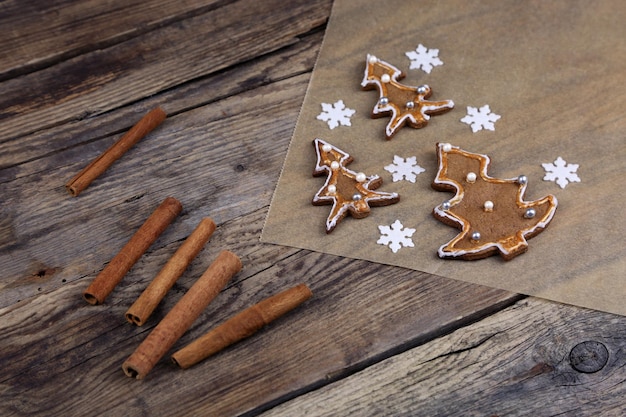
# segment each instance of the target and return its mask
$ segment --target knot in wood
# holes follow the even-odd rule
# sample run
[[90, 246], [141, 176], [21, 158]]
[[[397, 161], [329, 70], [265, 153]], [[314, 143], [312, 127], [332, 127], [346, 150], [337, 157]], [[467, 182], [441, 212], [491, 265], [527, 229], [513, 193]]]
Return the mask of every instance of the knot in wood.
[[608, 361], [609, 354], [605, 345], [596, 341], [585, 341], [576, 345], [570, 352], [569, 358], [571, 366], [577, 371], [583, 373], [593, 373], [602, 369]]

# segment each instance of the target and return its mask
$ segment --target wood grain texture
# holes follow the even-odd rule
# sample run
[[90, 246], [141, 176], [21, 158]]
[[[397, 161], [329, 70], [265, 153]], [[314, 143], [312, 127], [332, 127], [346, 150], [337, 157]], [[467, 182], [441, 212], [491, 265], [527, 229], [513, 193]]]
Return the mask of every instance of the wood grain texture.
[[[259, 242], [259, 237], [320, 46], [331, 4], [329, 0], [307, 2], [205, 1], [171, 2], [164, 0], [109, 2], [56, 0], [44, 3], [8, 1], [0, 3], [0, 30], [15, 36], [0, 48], [0, 211], [0, 416], [85, 416], [256, 415], [319, 388], [350, 382], [391, 362], [400, 368], [413, 366], [412, 352], [433, 349], [432, 364], [439, 367], [432, 380], [447, 384], [476, 362], [471, 345], [500, 330], [480, 347], [504, 341], [506, 332], [526, 329], [527, 341], [493, 361], [498, 378], [530, 371], [538, 363], [553, 364], [550, 341], [564, 346], [580, 328], [563, 321], [585, 324], [583, 335], [608, 334], [600, 340], [610, 349], [610, 361], [601, 372], [613, 384], [611, 393], [622, 394], [624, 365], [616, 359], [621, 318], [530, 300], [494, 316], [523, 296], [414, 271]], [[240, 257], [244, 267], [209, 306], [169, 353], [185, 345], [233, 315], [271, 295], [304, 281], [315, 294], [309, 301], [246, 339], [187, 370], [180, 370], [165, 356], [142, 382], [125, 377], [120, 366], [222, 251], [230, 250]], [[184, 211], [138, 261], [101, 306], [87, 305], [82, 298], [83, 291], [167, 194], [180, 199]], [[218, 224], [215, 233], [141, 328], [127, 324], [124, 313], [200, 221], [208, 215]], [[142, 114], [161, 104], [169, 117], [77, 198], [71, 198], [64, 189], [65, 182], [124, 133]], [[602, 402], [611, 413], [619, 403], [593, 394], [597, 380], [590, 374], [575, 380], [569, 394]], [[492, 389], [490, 380], [483, 374], [470, 378], [467, 394], [447, 399], [452, 411], [463, 406], [470, 393]], [[536, 392], [555, 392], [542, 368], [535, 368]], [[458, 346], [445, 345], [456, 332], [468, 329]], [[388, 391], [390, 398], [401, 396], [395, 387], [411, 385], [393, 380]], [[499, 410], [508, 410], [516, 403], [511, 390]], [[408, 398], [398, 402], [397, 413], [414, 409]], [[519, 360], [523, 346], [537, 361]], [[525, 320], [545, 315], [533, 328]], [[46, 33], [56, 33], [56, 41], [46, 39]]]
[[[167, 90], [146, 98], [135, 104], [118, 108], [113, 112], [90, 116], [48, 128], [26, 136], [12, 138], [0, 143], [0, 182], [8, 181], [41, 170], [41, 165], [50, 154], [98, 141], [112, 141], [111, 135], [121, 135], [131, 127], [132, 123], [152, 108], [161, 105], [170, 117], [191, 109], [205, 105], [216, 105], [221, 99], [277, 81], [311, 71], [313, 67], [323, 32], [317, 31], [302, 36], [297, 42], [282, 49], [280, 54], [270, 54], [257, 58], [253, 66], [237, 65], [202, 78], [192, 83], [179, 86], [175, 89]], [[81, 154], [77, 153], [75, 158], [80, 158]]]
[[[0, 185], [3, 195], [10, 195], [5, 216], [9, 219], [7, 246], [13, 250], [0, 252], [0, 263], [7, 265], [0, 280], [0, 285], [13, 290], [0, 294], [0, 307], [80, 277], [90, 276], [112, 257], [164, 195], [170, 195], [180, 200], [184, 209], [181, 220], [172, 225], [154, 245], [184, 238], [204, 216], [211, 216], [217, 224], [268, 205], [285, 153], [274, 149], [286, 149], [301, 99], [300, 93], [306, 88], [308, 76], [298, 76], [224, 100], [217, 106], [205, 106], [171, 117], [157, 130], [117, 162], [115, 167], [95, 181], [81, 197], [69, 201], [63, 186], [66, 179], [82, 168], [83, 162], [66, 165], [69, 159], [88, 160], [100, 152], [92, 147], [83, 147], [80, 155], [75, 148], [52, 155], [48, 160], [52, 167], [43, 172], [31, 175]], [[260, 142], [254, 129], [261, 129], [271, 143]], [[237, 112], [242, 106], [255, 113], [255, 117]], [[47, 268], [54, 272], [42, 277], [36, 275]], [[90, 246], [99, 250], [85, 252]], [[39, 204], [43, 198], [50, 204]], [[287, 105], [292, 111], [285, 112]]]
[[295, 41], [297, 36], [323, 24], [328, 15], [328, 9], [309, 2], [294, 3], [280, 13], [275, 12], [283, 3], [277, 2], [240, 1], [188, 19], [179, 24], [169, 25], [104, 49], [92, 51], [38, 72], [5, 81], [0, 102], [0, 141], [94, 114], [98, 114], [244, 61], [249, 57], [262, 55], [286, 46]]
[[[78, 297], [83, 282], [77, 281], [3, 311], [0, 332], [13, 342], [3, 350], [2, 405], [1, 414], [33, 415], [60, 414], [66, 409], [77, 415], [93, 412], [96, 399], [98, 415], [170, 415], [174, 414], [233, 415], [261, 410], [298, 392], [328, 383], [406, 347], [429, 339], [443, 331], [475, 320], [515, 299], [514, 295], [491, 289], [469, 285], [410, 271], [304, 251], [276, 257], [276, 247], [257, 243], [265, 210], [225, 223], [218, 228], [205, 250], [182, 277], [147, 325], [140, 329], [125, 322], [124, 311], [146, 284], [135, 277], [114, 300], [99, 307], [88, 306]], [[298, 282], [305, 282], [316, 295], [303, 307], [267, 326], [265, 330], [188, 370], [181, 371], [166, 359], [160, 361], [142, 385], [129, 385], [120, 365], [193, 282], [199, 271], [216, 256], [217, 250], [226, 247], [241, 255], [245, 268], [207, 309], [173, 349], [180, 348], [242, 309]], [[151, 269], [164, 254], [149, 255], [142, 266]], [[255, 260], [262, 253], [265, 260], [274, 257], [273, 266], [260, 270], [262, 263]], [[435, 302], [449, 297], [458, 300], [453, 306]], [[55, 406], [46, 399], [54, 394], [63, 400]], [[146, 281], [149, 275], [145, 269], [136, 273]]]
[[92, 49], [100, 48], [147, 32], [157, 27], [199, 14], [219, 6], [223, 1], [160, 0], [142, 1], [138, 0], [105, 2], [94, 0], [79, 2], [60, 0], [42, 2], [38, 1], [30, 1], [8, 0], [0, 5], [1, 14], [0, 37], [3, 41], [0, 45], [0, 80], [12, 77], [56, 62]]
[[[623, 370], [626, 365], [626, 330], [624, 318], [558, 304], [538, 299], [530, 298], [486, 319], [422, 346], [410, 350], [310, 394], [300, 397], [261, 415], [268, 417], [303, 415], [310, 416], [335, 415], [368, 416], [621, 416], [626, 414], [624, 374]], [[609, 355], [608, 363], [596, 373], [580, 373], [572, 367], [570, 352], [577, 344], [589, 340], [600, 342], [607, 348]]]

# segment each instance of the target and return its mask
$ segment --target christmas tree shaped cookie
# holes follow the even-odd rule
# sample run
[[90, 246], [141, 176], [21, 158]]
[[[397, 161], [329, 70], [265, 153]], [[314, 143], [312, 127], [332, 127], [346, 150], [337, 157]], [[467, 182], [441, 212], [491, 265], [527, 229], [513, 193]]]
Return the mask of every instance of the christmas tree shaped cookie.
[[365, 74], [360, 86], [366, 90], [378, 88], [379, 98], [372, 111], [372, 118], [391, 116], [385, 131], [387, 140], [392, 138], [402, 126], [408, 123], [411, 127], [420, 128], [426, 126], [431, 115], [439, 114], [454, 108], [453, 100], [431, 101], [426, 100], [433, 94], [431, 88], [427, 85], [415, 87], [403, 85], [398, 81], [406, 76], [399, 69], [388, 63], [368, 54], [367, 56]]
[[432, 185], [435, 190], [456, 192], [454, 197], [434, 208], [434, 216], [444, 223], [461, 229], [460, 233], [449, 242], [438, 249], [439, 256], [443, 258], [458, 258], [470, 260], [483, 258], [499, 252], [506, 261], [528, 250], [528, 244], [526, 240], [540, 233], [551, 221], [557, 206], [557, 200], [553, 195], [549, 195], [539, 200], [528, 202], [522, 201], [528, 180], [522, 175], [515, 179], [499, 179], [488, 176], [487, 171], [490, 161], [488, 156], [465, 151], [449, 144], [437, 144], [439, 169]]
[[370, 213], [370, 206], [381, 206], [393, 204], [399, 201], [399, 195], [395, 193], [378, 192], [374, 190], [382, 184], [382, 180], [378, 175], [367, 176], [363, 173], [357, 173], [346, 167], [353, 160], [351, 156], [343, 151], [320, 139], [315, 139], [313, 143], [317, 156], [317, 162], [313, 172], [313, 176], [328, 175], [323, 187], [313, 196], [312, 205], [333, 205], [326, 221], [326, 232], [330, 233], [349, 212], [353, 218], [364, 218]]

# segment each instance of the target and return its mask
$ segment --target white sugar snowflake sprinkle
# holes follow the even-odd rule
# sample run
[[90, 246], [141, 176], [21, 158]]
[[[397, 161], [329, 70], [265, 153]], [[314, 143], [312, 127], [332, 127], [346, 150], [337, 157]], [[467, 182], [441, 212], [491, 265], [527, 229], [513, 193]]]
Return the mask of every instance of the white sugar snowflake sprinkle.
[[384, 169], [392, 174], [393, 183], [404, 179], [413, 183], [416, 181], [416, 176], [425, 171], [425, 169], [418, 165], [416, 161], [416, 157], [403, 158], [396, 155], [394, 155], [393, 163], [384, 167]]
[[439, 49], [428, 49], [420, 43], [415, 51], [411, 51], [404, 53], [411, 61], [409, 69], [422, 69], [425, 73], [430, 73], [433, 67], [443, 65], [443, 63], [438, 57]]
[[381, 235], [376, 244], [381, 244], [387, 246], [395, 253], [402, 247], [414, 247], [411, 237], [417, 229], [405, 228], [399, 220], [397, 220], [390, 226], [378, 225]]
[[321, 103], [322, 111], [317, 117], [318, 120], [326, 121], [331, 130], [340, 125], [347, 126], [351, 126], [350, 118], [355, 112], [355, 110], [346, 107], [342, 100], [339, 100], [333, 104], [325, 103]]
[[576, 173], [579, 166], [578, 164], [566, 164], [566, 161], [559, 156], [553, 163], [541, 163], [546, 173], [543, 180], [548, 181], [555, 181], [562, 189], [566, 187], [569, 182], [582, 182]]
[[491, 112], [489, 105], [484, 105], [484, 106], [477, 108], [469, 106], [467, 108], [467, 115], [461, 119], [461, 122], [465, 123], [471, 126], [473, 132], [475, 133], [480, 130], [485, 129], [489, 130], [494, 131], [495, 129], [494, 123], [499, 120], [501, 116]]

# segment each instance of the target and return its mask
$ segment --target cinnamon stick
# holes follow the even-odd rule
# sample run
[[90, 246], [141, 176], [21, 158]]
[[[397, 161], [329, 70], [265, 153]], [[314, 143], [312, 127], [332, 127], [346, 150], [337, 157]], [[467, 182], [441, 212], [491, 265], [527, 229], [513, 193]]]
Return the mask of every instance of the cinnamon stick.
[[126, 319], [131, 323], [142, 326], [146, 321], [160, 302], [204, 246], [207, 242], [217, 226], [211, 218], [204, 218], [192, 233], [179, 248], [125, 314]]
[[304, 283], [270, 297], [239, 313], [183, 348], [172, 354], [172, 361], [183, 369], [187, 368], [216, 353], [234, 343], [250, 336], [263, 327], [298, 306], [313, 295], [310, 290]]
[[172, 309], [158, 324], [123, 364], [122, 369], [127, 376], [143, 379], [159, 360], [166, 353], [191, 325], [206, 307], [218, 294], [232, 276], [239, 272], [242, 266], [240, 259], [234, 254], [228, 251], [222, 251], [205, 272]]
[[167, 197], [135, 233], [126, 244], [100, 273], [96, 277], [84, 292], [83, 296], [86, 301], [94, 305], [103, 303], [105, 299], [113, 290], [123, 277], [137, 261], [141, 256], [166, 228], [181, 211], [182, 207], [181, 203], [173, 197]]
[[77, 196], [81, 192], [88, 187], [90, 183], [103, 173], [118, 159], [134, 145], [165, 120], [166, 114], [161, 108], [157, 107], [149, 112], [124, 135], [104, 152], [90, 163], [66, 184], [66, 188], [72, 196]]

